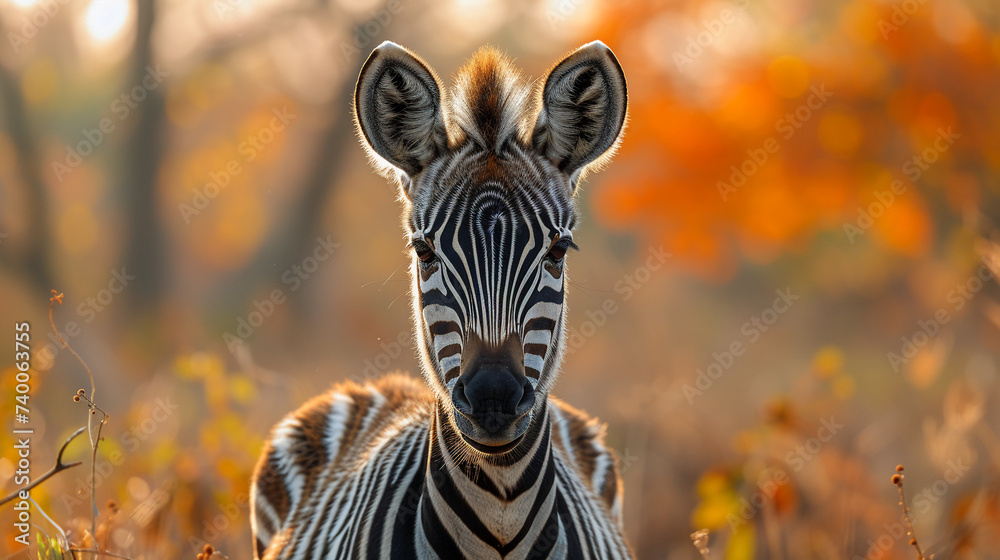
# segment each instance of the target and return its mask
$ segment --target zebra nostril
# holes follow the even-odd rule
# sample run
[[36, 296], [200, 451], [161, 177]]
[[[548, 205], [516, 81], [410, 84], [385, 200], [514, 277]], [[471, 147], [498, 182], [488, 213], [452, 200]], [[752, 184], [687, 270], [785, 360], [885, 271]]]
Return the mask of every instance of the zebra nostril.
[[460, 379], [454, 386], [452, 394], [452, 400], [455, 407], [464, 414], [470, 414], [473, 412], [471, 404], [469, 401], [465, 391], [465, 385]]
[[528, 412], [533, 407], [535, 400], [534, 390], [529, 381], [525, 378], [522, 388], [522, 395], [515, 410], [516, 415], [520, 416]]

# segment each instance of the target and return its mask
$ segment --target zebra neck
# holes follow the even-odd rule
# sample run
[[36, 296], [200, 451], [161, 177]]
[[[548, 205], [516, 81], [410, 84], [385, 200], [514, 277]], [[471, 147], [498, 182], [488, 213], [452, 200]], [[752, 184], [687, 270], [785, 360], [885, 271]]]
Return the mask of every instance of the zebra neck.
[[[423, 525], [443, 522], [442, 527], [451, 527], [455, 542], [489, 547], [495, 550], [512, 550], [525, 542], [532, 542], [551, 515], [555, 502], [556, 491], [554, 459], [550, 434], [550, 420], [547, 405], [544, 401], [521, 442], [507, 453], [494, 457], [485, 457], [466, 444], [449, 420], [444, 406], [438, 403], [431, 427], [424, 497]], [[461, 549], [466, 556], [477, 551]]]

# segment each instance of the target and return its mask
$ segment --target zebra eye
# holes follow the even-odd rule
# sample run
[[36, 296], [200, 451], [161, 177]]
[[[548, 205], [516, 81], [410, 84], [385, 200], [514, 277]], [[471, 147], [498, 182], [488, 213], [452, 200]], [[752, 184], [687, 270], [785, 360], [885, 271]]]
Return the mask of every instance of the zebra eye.
[[546, 256], [549, 261], [556, 264], [563, 262], [566, 253], [569, 248], [577, 248], [570, 238], [562, 238], [552, 246]]
[[416, 255], [423, 265], [430, 265], [437, 259], [431, 247], [427, 242], [420, 240], [414, 240], [411, 244]]

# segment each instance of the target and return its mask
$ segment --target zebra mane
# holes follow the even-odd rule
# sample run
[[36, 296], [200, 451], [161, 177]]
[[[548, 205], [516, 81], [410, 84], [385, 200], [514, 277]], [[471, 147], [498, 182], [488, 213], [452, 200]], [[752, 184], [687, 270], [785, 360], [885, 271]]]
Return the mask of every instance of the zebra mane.
[[451, 99], [451, 118], [455, 134], [454, 143], [459, 144], [468, 138], [486, 151], [499, 151], [505, 143], [512, 139], [525, 143], [530, 132], [529, 116], [531, 112], [530, 89], [519, 71], [502, 52], [492, 47], [483, 47], [457, 73]]

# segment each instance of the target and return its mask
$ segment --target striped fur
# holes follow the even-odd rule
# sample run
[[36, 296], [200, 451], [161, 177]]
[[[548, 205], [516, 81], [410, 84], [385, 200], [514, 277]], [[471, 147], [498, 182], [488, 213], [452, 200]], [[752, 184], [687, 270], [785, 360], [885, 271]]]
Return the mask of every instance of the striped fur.
[[617, 145], [625, 120], [625, 81], [616, 59], [602, 43], [587, 44], [556, 65], [534, 96], [508, 60], [495, 50], [483, 49], [459, 74], [449, 94], [426, 64], [399, 46], [387, 42], [374, 51], [360, 74], [355, 104], [359, 130], [377, 165], [397, 180], [405, 206], [403, 223], [412, 247], [412, 297], [416, 337], [426, 385], [397, 374], [363, 386], [346, 383], [307, 403], [276, 426], [258, 464], [252, 489], [253, 525], [258, 559], [342, 558], [611, 559], [631, 557], [622, 533], [622, 487], [614, 454], [603, 445], [603, 425], [549, 395], [561, 365], [565, 334], [565, 251], [574, 246], [576, 182], [589, 166], [601, 163]]
[[[601, 425], [551, 396], [545, 406], [545, 421], [539, 423], [521, 457], [481, 464], [461, 460], [465, 452], [431, 391], [412, 378], [391, 374], [369, 385], [343, 384], [314, 399], [277, 425], [263, 452], [252, 489], [253, 525], [259, 557], [267, 560], [329, 558], [619, 558], [628, 555], [619, 531], [608, 531], [608, 526], [620, 527], [621, 484], [616, 474], [614, 455], [603, 446]], [[478, 520], [471, 510], [491, 512], [490, 518]]]

